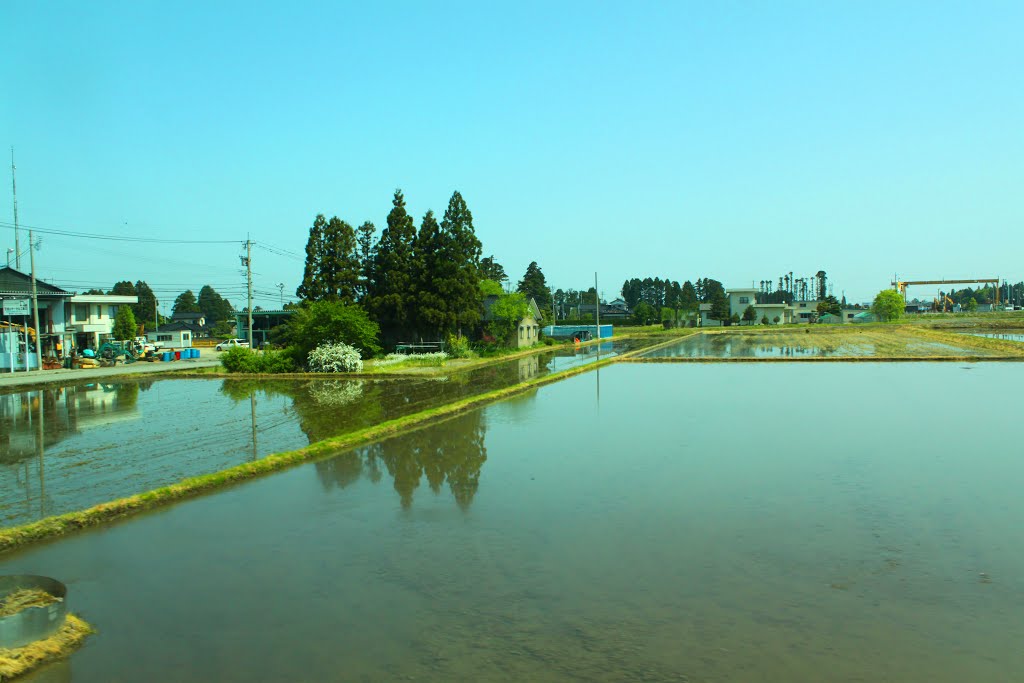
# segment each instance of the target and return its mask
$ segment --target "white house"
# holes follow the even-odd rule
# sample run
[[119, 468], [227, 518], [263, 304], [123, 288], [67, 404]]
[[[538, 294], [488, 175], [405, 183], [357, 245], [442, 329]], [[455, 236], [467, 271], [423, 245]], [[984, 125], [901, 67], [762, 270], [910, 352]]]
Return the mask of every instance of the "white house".
[[65, 307], [65, 334], [73, 338], [73, 346], [80, 348], [97, 348], [112, 335], [115, 320], [119, 307], [138, 303], [138, 297], [133, 295], [113, 295], [80, 294], [71, 296]]
[[158, 329], [147, 333], [147, 339], [151, 342], [157, 342], [164, 348], [190, 348], [192, 345], [192, 340], [198, 328], [188, 323], [178, 322], [171, 322], [160, 326]]

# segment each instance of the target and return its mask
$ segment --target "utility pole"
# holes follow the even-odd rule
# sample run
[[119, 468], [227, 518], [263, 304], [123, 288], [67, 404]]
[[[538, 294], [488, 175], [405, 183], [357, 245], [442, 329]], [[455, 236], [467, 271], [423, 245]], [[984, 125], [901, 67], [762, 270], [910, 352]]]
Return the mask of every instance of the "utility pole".
[[37, 370], [42, 371], [41, 352], [41, 331], [39, 323], [39, 318], [37, 288], [36, 275], [34, 260], [35, 247], [32, 228], [29, 229], [29, 249], [31, 269], [31, 292], [34, 324], [36, 335], [36, 348]]
[[597, 326], [598, 354], [600, 351], [600, 341], [601, 337], [600, 322], [600, 298], [598, 292], [598, 285], [597, 272], [595, 272], [595, 318]]
[[283, 310], [284, 303], [283, 290], [286, 284], [282, 283], [278, 283], [277, 286], [280, 292], [281, 310]]
[[16, 194], [15, 164], [14, 161], [14, 149], [12, 145], [11, 151], [12, 186], [14, 222], [15, 230], [15, 255], [16, 269], [21, 270], [21, 256], [19, 232], [18, 212]]
[[255, 344], [253, 338], [253, 320], [252, 281], [251, 258], [252, 242], [248, 237], [245, 243], [246, 247], [246, 256], [241, 258], [246, 267], [247, 287], [247, 339], [250, 349], [255, 349]]

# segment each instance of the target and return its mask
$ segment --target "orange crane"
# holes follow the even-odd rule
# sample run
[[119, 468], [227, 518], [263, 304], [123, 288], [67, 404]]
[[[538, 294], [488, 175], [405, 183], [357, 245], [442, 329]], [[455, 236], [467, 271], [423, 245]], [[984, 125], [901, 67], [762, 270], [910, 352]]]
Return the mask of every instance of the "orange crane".
[[1000, 302], [1000, 292], [999, 283], [1002, 281], [998, 278], [980, 278], [976, 279], [933, 280], [927, 281], [906, 281], [894, 280], [890, 284], [901, 293], [906, 300], [906, 291], [908, 286], [919, 285], [965, 284], [974, 284], [983, 283], [995, 285], [995, 302], [998, 306]]

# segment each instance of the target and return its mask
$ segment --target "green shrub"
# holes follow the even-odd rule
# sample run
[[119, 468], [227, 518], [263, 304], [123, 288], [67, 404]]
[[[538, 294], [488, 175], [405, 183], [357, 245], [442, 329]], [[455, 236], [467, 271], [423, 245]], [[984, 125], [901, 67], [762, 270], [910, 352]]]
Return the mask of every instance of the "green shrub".
[[447, 352], [449, 357], [454, 358], [467, 358], [471, 356], [471, 351], [468, 339], [464, 336], [460, 335], [449, 335], [447, 341]]
[[320, 301], [307, 304], [295, 311], [285, 328], [274, 341], [292, 347], [291, 357], [299, 364], [305, 363], [311, 351], [324, 344], [343, 343], [361, 350], [362, 358], [371, 358], [381, 350], [378, 340], [380, 331], [379, 325], [370, 319], [362, 308], [337, 302]]
[[269, 374], [294, 372], [297, 368], [291, 358], [285, 352], [268, 350], [261, 353], [242, 347], [234, 347], [223, 353], [220, 358], [223, 367], [230, 373], [259, 374]]

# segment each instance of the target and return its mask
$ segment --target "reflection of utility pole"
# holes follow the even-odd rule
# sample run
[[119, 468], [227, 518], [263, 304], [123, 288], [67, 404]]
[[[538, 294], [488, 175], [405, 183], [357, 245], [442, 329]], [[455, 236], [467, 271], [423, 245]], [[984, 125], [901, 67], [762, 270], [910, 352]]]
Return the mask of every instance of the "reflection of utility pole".
[[256, 409], [255, 388], [250, 395], [251, 409], [251, 419], [252, 441], [252, 461], [257, 460], [257, 438], [256, 415]]
[[[38, 461], [38, 466], [40, 486], [40, 518], [46, 517], [45, 498], [45, 484], [44, 463], [45, 443], [44, 445], [45, 433], [44, 428], [45, 390], [40, 390], [40, 394], [39, 415], [36, 424], [36, 445]], [[37, 350], [39, 341], [37, 332]]]

